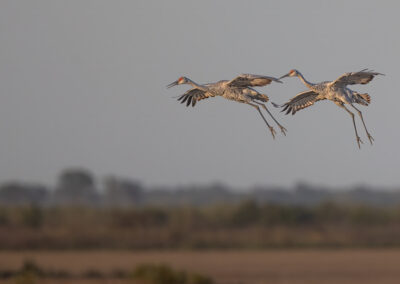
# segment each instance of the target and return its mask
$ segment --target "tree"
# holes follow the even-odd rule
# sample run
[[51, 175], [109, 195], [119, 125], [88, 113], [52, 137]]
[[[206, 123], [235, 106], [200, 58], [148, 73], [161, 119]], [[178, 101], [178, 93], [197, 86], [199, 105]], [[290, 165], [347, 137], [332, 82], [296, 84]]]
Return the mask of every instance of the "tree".
[[60, 174], [54, 196], [55, 202], [59, 204], [63, 204], [94, 205], [99, 203], [100, 197], [96, 189], [95, 184], [94, 178], [90, 172], [84, 169], [67, 169]]
[[106, 203], [112, 205], [120, 205], [125, 206], [127, 205], [138, 204], [142, 201], [143, 193], [141, 184], [138, 182], [119, 178], [111, 176], [104, 179], [105, 195]]
[[21, 205], [34, 204], [41, 205], [45, 204], [48, 200], [49, 196], [49, 191], [44, 186], [36, 185], [31, 185], [23, 184], [16, 182], [10, 182], [0, 186], [0, 204], [11, 205]]

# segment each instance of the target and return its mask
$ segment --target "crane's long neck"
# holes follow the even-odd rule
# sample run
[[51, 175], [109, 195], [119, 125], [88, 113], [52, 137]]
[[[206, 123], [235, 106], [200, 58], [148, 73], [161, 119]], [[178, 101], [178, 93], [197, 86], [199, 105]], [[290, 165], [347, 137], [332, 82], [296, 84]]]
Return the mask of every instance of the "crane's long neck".
[[195, 88], [196, 88], [203, 91], [207, 92], [208, 90], [208, 88], [204, 86], [200, 85], [189, 79], [188, 80], [188, 84], [189, 84]]
[[296, 73], [298, 73], [297, 75], [302, 82], [308, 87], [311, 88], [313, 85], [314, 87], [314, 84], [306, 80], [303, 75], [299, 72]]

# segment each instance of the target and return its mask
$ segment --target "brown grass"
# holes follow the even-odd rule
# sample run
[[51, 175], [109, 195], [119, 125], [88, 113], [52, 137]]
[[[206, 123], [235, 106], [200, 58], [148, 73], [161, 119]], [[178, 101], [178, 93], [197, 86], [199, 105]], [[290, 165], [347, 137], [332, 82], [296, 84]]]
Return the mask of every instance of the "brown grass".
[[[230, 284], [315, 284], [354, 284], [358, 283], [369, 284], [375, 283], [386, 284], [398, 284], [400, 277], [400, 250], [396, 249], [356, 250], [287, 250], [253, 251], [168, 251], [161, 252], [155, 251], [128, 252], [120, 251], [42, 251], [0, 252], [0, 268], [5, 269], [18, 269], [26, 259], [34, 260], [39, 266], [46, 269], [63, 270], [73, 273], [81, 273], [90, 269], [97, 270], [107, 274], [117, 270], [131, 270], [139, 264], [148, 263], [165, 263], [175, 268], [200, 273], [211, 276], [217, 283]], [[80, 283], [84, 284], [97, 283], [122, 284], [129, 283], [124, 280], [110, 279], [74, 280], [40, 281], [40, 283]], [[5, 281], [0, 283], [14, 283]]]
[[0, 250], [26, 250], [39, 249], [43, 250], [84, 249], [133, 249], [137, 250], [150, 249], [204, 249], [293, 248], [372, 247], [400, 247], [400, 208], [383, 208], [337, 205], [328, 203], [313, 207], [260, 204], [251, 201], [238, 204], [230, 204], [208, 207], [188, 207], [166, 208], [147, 207], [139, 208], [105, 208], [65, 207], [41, 208], [33, 206], [0, 208]]

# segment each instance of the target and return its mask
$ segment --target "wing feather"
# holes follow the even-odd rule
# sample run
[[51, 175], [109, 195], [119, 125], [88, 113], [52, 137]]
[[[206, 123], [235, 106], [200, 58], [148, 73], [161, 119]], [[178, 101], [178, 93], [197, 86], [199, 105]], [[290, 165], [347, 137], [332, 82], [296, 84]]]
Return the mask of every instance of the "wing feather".
[[286, 111], [286, 114], [292, 113], [293, 116], [297, 111], [298, 111], [314, 104], [316, 101], [323, 100], [323, 99], [318, 98], [318, 93], [317, 93], [313, 91], [306, 91], [297, 95], [281, 106], [283, 108], [282, 112]]
[[270, 84], [272, 81], [282, 83], [279, 79], [272, 77], [260, 75], [246, 74], [242, 74], [228, 82], [228, 86], [241, 87], [260, 86], [264, 86]]
[[356, 72], [351, 72], [343, 74], [332, 83], [334, 85], [340, 86], [340, 85], [344, 86], [348, 85], [361, 84], [366, 84], [370, 82], [374, 77], [374, 76], [381, 75], [385, 75], [380, 73], [371, 71], [367, 69], [363, 69], [363, 70]]
[[194, 107], [198, 101], [211, 97], [212, 97], [216, 96], [210, 93], [199, 89], [193, 88], [184, 93], [183, 95], [179, 96], [177, 100], [181, 102], [182, 104], [186, 102], [186, 106], [188, 106], [192, 105], [192, 107]]

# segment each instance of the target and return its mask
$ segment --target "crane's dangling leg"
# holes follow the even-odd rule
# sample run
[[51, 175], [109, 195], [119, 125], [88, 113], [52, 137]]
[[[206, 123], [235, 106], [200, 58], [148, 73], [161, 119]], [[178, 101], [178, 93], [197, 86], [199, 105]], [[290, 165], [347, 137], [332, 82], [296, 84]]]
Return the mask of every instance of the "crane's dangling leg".
[[265, 104], [255, 101], [254, 102], [262, 106], [269, 114], [276, 123], [280, 128], [282, 133], [286, 136], [286, 133], [287, 129], [280, 124], [274, 117], [270, 112], [265, 105]]
[[260, 109], [257, 105], [247, 102], [244, 102], [250, 105], [251, 106], [252, 106], [257, 109], [263, 119], [267, 125], [270, 130], [273, 137], [273, 139], [275, 139], [275, 135], [276, 133], [272, 126], [269, 125], [269, 124], [262, 113]]
[[368, 131], [362, 115], [362, 112], [358, 109], [352, 104], [351, 105], [358, 113], [361, 119], [365, 129], [366, 133], [371, 144], [372, 146], [374, 139], [370, 134]]
[[348, 109], [346, 108], [342, 102], [335, 102], [335, 104], [344, 109], [351, 115], [353, 122], [353, 124], [355, 132], [356, 138], [358, 144], [359, 150], [360, 148], [360, 143], [363, 144], [363, 143], [359, 136], [358, 135], [355, 122], [354, 113], [353, 113]]

